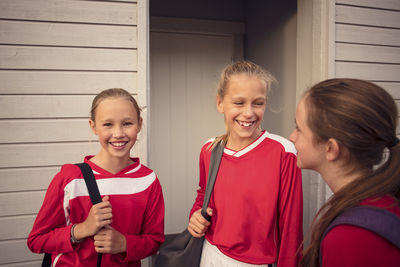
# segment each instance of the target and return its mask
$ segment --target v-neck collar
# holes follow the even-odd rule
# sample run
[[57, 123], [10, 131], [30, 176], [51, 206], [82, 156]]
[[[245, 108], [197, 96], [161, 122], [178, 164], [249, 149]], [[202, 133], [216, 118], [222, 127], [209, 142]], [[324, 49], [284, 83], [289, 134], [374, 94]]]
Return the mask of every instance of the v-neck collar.
[[239, 157], [249, 152], [259, 145], [263, 140], [268, 137], [269, 133], [267, 131], [263, 130], [263, 133], [255, 140], [251, 143], [240, 150], [236, 151], [230, 149], [226, 147], [224, 149], [224, 153], [233, 157]]
[[133, 163], [122, 169], [118, 172], [114, 174], [102, 168], [91, 161], [89, 160], [94, 156], [86, 156], [84, 160], [84, 162], [89, 164], [92, 169], [94, 174], [100, 175], [111, 176], [115, 176], [119, 175], [130, 174], [135, 172], [139, 170], [141, 167], [140, 159], [138, 158], [130, 158], [133, 162]]

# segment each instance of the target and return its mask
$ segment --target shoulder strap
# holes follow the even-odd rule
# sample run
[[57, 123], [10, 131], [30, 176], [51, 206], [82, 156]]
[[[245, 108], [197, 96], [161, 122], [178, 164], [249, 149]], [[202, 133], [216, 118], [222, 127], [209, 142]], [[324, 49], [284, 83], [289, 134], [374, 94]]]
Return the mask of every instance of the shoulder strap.
[[[339, 225], [347, 224], [348, 225], [358, 226], [373, 232], [379, 235], [396, 246], [398, 248], [400, 248], [400, 217], [385, 209], [377, 207], [371, 206], [366, 206], [356, 206], [349, 209], [338, 216], [334, 220], [328, 227], [324, 233], [321, 240], [321, 245], [324, 238], [330, 230]], [[320, 262], [322, 265], [322, 261], [321, 249], [320, 250]]]
[[91, 168], [87, 163], [77, 163], [79, 164], [75, 164], [80, 168], [84, 178], [89, 194], [90, 197], [93, 205], [98, 203], [102, 201], [96, 181]]
[[[89, 194], [91, 201], [93, 205], [102, 202], [101, 196], [92, 170], [89, 164], [85, 163], [77, 163], [79, 164], [74, 164], [76, 165], [80, 168], [84, 178]], [[102, 254], [98, 253], [97, 263], [97, 267], [100, 267], [101, 265], [102, 258]]]
[[206, 190], [202, 208], [201, 213], [203, 217], [210, 221], [212, 219], [211, 218], [206, 212], [211, 196], [214, 186], [220, 163], [223, 153], [225, 145], [225, 142], [221, 141], [215, 145], [215, 146], [212, 151], [209, 167], [209, 169]]

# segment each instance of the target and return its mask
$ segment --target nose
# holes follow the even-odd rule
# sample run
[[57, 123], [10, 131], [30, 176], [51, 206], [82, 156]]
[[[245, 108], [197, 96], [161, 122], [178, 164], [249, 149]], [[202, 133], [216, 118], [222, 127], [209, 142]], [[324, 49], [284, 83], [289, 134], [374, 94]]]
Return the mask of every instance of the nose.
[[121, 127], [115, 127], [113, 131], [113, 137], [118, 138], [123, 137], [124, 135], [123, 128]]
[[253, 108], [251, 104], [248, 104], [250, 105], [246, 105], [244, 108], [243, 113], [244, 116], [249, 117], [253, 116], [254, 113]]

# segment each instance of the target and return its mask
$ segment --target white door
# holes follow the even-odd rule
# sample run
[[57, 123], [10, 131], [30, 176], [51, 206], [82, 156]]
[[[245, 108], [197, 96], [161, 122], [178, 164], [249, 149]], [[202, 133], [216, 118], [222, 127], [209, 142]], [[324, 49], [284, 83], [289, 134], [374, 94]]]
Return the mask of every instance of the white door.
[[181, 232], [187, 225], [189, 212], [194, 202], [198, 185], [198, 157], [202, 144], [210, 138], [224, 133], [225, 129], [222, 115], [217, 112], [215, 101], [217, 86], [221, 70], [230, 63], [234, 52], [234, 41], [232, 36], [199, 34], [152, 32], [150, 36], [150, 130], [150, 145], [149, 162], [150, 166], [157, 174], [163, 188], [166, 210], [165, 233], [170, 234]]

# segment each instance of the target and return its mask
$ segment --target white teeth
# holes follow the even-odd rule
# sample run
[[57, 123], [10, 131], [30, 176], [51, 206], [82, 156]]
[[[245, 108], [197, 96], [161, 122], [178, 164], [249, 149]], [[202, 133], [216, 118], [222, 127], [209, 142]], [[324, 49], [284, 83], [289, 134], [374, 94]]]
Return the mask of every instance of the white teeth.
[[254, 122], [246, 122], [238, 121], [238, 122], [241, 126], [248, 127], [252, 125], [253, 125]]
[[119, 147], [123, 146], [124, 144], [125, 146], [125, 142], [121, 142], [117, 143], [112, 143], [112, 145]]

